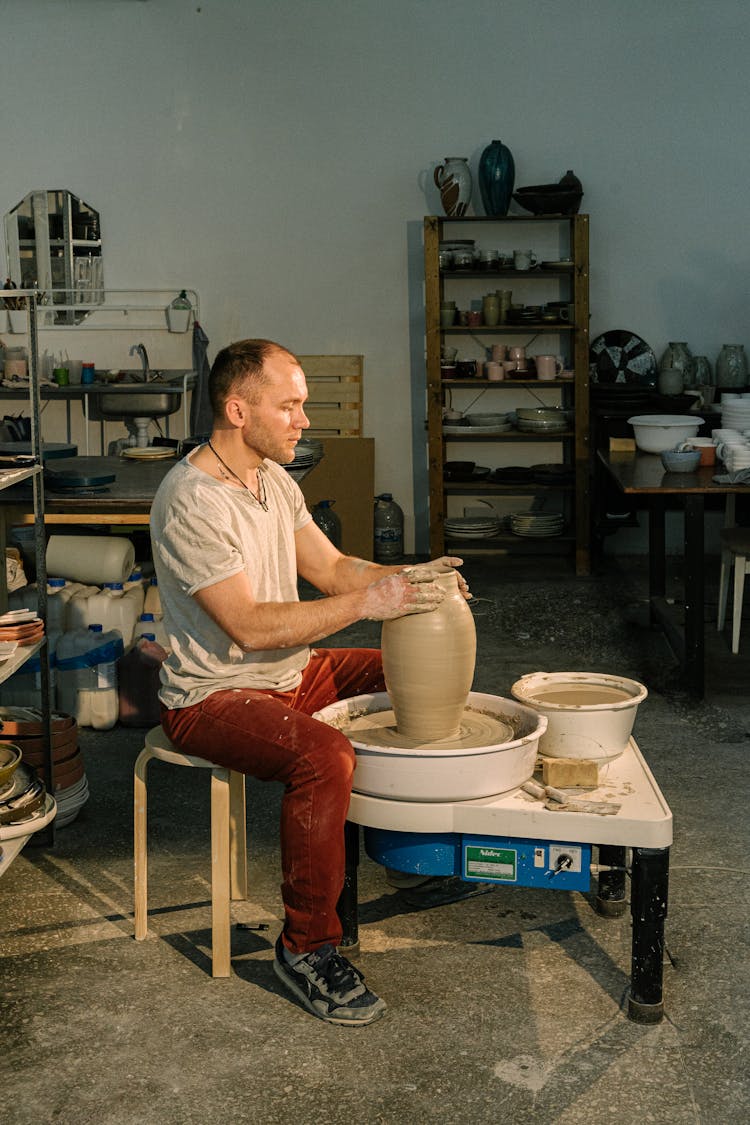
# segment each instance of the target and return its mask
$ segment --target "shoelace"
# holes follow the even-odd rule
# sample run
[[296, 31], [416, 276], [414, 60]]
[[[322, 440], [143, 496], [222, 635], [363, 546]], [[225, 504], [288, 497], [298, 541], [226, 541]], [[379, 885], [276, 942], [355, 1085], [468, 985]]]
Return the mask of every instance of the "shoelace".
[[347, 993], [363, 984], [362, 975], [332, 946], [325, 946], [317, 952], [315, 969], [326, 981], [331, 989], [336, 992]]

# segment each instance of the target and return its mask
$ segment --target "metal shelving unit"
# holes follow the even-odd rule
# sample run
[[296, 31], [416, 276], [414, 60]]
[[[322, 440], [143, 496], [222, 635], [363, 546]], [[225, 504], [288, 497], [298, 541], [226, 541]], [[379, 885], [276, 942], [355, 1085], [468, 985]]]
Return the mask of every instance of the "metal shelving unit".
[[[5, 561], [6, 529], [6, 511], [2, 501], [2, 490], [29, 478], [32, 484], [36, 575], [38, 590], [39, 614], [46, 626], [47, 612], [46, 541], [44, 515], [44, 493], [41, 442], [38, 335], [38, 292], [26, 290], [13, 290], [13, 298], [25, 309], [27, 317], [29, 387], [28, 392], [31, 428], [31, 453], [34, 459], [34, 465], [0, 471], [0, 540], [3, 556], [0, 572], [0, 612], [7, 611], [7, 573]], [[53, 843], [55, 810], [51, 726], [51, 695], [47, 633], [37, 645], [17, 649], [8, 660], [0, 664], [0, 681], [5, 680], [33, 656], [39, 654], [40, 660], [41, 693], [40, 704], [45, 754], [45, 783], [48, 795], [43, 814], [22, 824], [0, 827], [0, 875], [32, 835], [44, 831], [46, 843]]]

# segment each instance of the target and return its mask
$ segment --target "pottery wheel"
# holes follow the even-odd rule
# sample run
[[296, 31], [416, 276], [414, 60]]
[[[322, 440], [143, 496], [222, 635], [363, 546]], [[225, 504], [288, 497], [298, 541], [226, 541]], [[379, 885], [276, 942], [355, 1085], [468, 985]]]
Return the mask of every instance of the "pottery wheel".
[[389, 710], [349, 717], [339, 728], [354, 744], [364, 748], [377, 747], [409, 749], [452, 750], [494, 746], [511, 741], [516, 737], [512, 723], [496, 715], [468, 708], [463, 713], [458, 737], [424, 742], [410, 739], [397, 731], [394, 710]]

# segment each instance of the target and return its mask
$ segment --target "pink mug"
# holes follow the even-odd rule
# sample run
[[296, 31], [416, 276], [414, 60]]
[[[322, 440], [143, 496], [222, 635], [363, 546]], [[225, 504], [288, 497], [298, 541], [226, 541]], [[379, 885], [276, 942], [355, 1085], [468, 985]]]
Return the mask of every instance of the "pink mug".
[[486, 378], [490, 381], [502, 381], [505, 376], [504, 366], [500, 363], [495, 361], [490, 361], [485, 364], [485, 370]]
[[545, 381], [554, 380], [558, 374], [562, 371], [563, 366], [556, 356], [552, 355], [536, 355], [535, 360], [536, 370], [538, 379]]

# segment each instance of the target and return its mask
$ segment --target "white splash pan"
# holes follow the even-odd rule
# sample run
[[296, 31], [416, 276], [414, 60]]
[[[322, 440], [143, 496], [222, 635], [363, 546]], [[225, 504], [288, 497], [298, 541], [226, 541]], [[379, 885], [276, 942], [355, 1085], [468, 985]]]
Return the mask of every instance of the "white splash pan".
[[[553, 673], [535, 672], [522, 677], [512, 685], [511, 692], [515, 698], [547, 717], [549, 726], [540, 741], [540, 753], [544, 756], [594, 760], [600, 763], [611, 761], [625, 751], [631, 735], [638, 706], [648, 695], [646, 687], [637, 681], [614, 675], [584, 672], [567, 672]], [[619, 700], [596, 703], [597, 689], [611, 690], [623, 696]], [[566, 694], [573, 693], [580, 688], [581, 703], [563, 703]], [[588, 692], [592, 702], [585, 703]]]
[[[513, 732], [513, 739], [499, 744], [465, 748], [432, 746], [409, 748], [375, 746], [361, 743], [350, 737], [357, 759], [353, 785], [355, 791], [366, 795], [396, 800], [430, 802], [470, 800], [504, 793], [516, 788], [532, 777], [536, 762], [539, 741], [547, 726], [547, 719], [530, 708], [515, 701], [488, 694], [469, 692], [466, 711], [476, 711], [509, 724]], [[339, 701], [317, 712], [313, 717], [345, 731], [352, 718], [392, 710], [388, 693], [376, 693]]]

